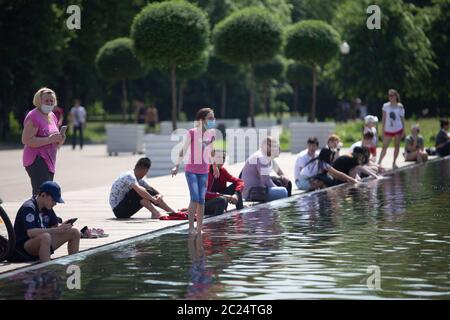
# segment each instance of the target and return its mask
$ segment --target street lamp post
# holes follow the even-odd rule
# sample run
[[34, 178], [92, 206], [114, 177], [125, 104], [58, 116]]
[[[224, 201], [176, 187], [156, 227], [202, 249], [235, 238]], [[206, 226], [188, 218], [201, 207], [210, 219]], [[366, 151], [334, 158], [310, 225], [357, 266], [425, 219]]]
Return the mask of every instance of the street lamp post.
[[[346, 78], [347, 76], [345, 70], [344, 71], [344, 77], [343, 81], [344, 85], [343, 84], [344, 90], [344, 98], [342, 104], [343, 102], [343, 113], [344, 119], [346, 122], [347, 118], [347, 114], [345, 114], [349, 111], [347, 110], [349, 106], [345, 105], [346, 104], [345, 100]], [[344, 40], [341, 44], [340, 47], [340, 51], [343, 56], [345, 56], [349, 54], [350, 52], [350, 47], [348, 43]]]

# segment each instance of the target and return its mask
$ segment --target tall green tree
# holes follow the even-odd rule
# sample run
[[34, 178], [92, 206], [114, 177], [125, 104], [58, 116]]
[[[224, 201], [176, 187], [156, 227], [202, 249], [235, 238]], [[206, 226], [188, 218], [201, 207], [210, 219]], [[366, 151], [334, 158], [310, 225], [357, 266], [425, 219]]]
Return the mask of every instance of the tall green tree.
[[240, 10], [234, 13], [227, 18], [216, 25], [213, 34], [213, 38], [214, 50], [218, 57], [231, 64], [242, 64], [248, 66], [250, 78], [250, 87], [249, 110], [251, 121], [251, 126], [254, 127], [255, 107], [255, 88], [254, 65], [269, 60], [275, 56], [279, 50], [282, 44], [282, 30], [281, 23], [270, 12], [265, 9], [251, 7]]
[[236, 65], [229, 64], [225, 62], [216, 56], [212, 55], [210, 58], [208, 68], [208, 74], [211, 78], [219, 83], [221, 87], [221, 94], [220, 117], [225, 119], [226, 115], [227, 95], [228, 85], [231, 81], [236, 80], [241, 72], [240, 68]]
[[340, 43], [340, 37], [336, 30], [328, 24], [319, 20], [304, 20], [289, 27], [287, 31], [285, 51], [286, 57], [311, 66], [312, 70], [312, 104], [308, 120], [314, 123], [316, 116], [316, 106], [317, 66], [322, 66], [329, 62], [337, 54]]
[[136, 53], [138, 57], [144, 65], [171, 70], [172, 112], [172, 124], [174, 131], [176, 128], [177, 115], [176, 72], [177, 66], [188, 66], [199, 59], [202, 53], [206, 48], [208, 44], [210, 30], [208, 19], [204, 11], [190, 3], [183, 1], [168, 1], [166, 2], [149, 4], [135, 17], [131, 29], [131, 38], [133, 39]]
[[186, 67], [181, 67], [177, 68], [177, 72], [179, 80], [178, 107], [178, 114], [180, 114], [183, 110], [184, 92], [186, 88], [188, 81], [199, 77], [207, 71], [209, 60], [209, 50], [205, 50], [202, 54], [199, 59], [192, 64]]
[[[400, 1], [379, 0], [375, 1], [361, 0], [346, 3], [339, 8], [334, 23], [351, 48], [350, 54], [335, 61], [328, 72], [331, 76], [335, 93], [345, 92], [347, 96], [355, 97], [359, 96], [363, 97], [370, 103], [386, 98], [386, 93], [389, 88], [396, 88], [404, 96], [411, 97], [423, 95], [426, 88], [425, 83], [429, 82], [431, 73], [435, 66], [433, 59], [433, 53], [430, 42], [426, 35], [411, 12], [412, 7]], [[381, 23], [381, 29], [370, 30], [366, 26], [367, 15], [366, 10], [370, 4], [375, 4], [382, 8]]]
[[292, 62], [287, 65], [286, 77], [288, 81], [291, 85], [293, 89], [293, 108], [292, 108], [294, 112], [300, 112], [299, 105], [299, 89], [301, 85], [310, 85], [312, 77], [312, 70], [309, 66], [296, 62]]
[[284, 76], [285, 70], [285, 63], [284, 59], [280, 56], [276, 56], [275, 58], [267, 62], [255, 65], [255, 78], [257, 82], [261, 84], [263, 93], [263, 104], [265, 113], [269, 116], [271, 108], [270, 103], [270, 96], [272, 81], [275, 80], [280, 80]]
[[124, 38], [118, 38], [107, 42], [100, 49], [95, 60], [97, 68], [101, 76], [106, 79], [112, 81], [120, 81], [122, 85], [122, 109], [123, 121], [126, 122], [127, 118], [127, 110], [129, 105], [127, 91], [127, 79], [137, 78], [143, 75], [142, 67], [139, 61], [136, 57], [133, 50], [133, 44], [131, 39], [123, 37]]

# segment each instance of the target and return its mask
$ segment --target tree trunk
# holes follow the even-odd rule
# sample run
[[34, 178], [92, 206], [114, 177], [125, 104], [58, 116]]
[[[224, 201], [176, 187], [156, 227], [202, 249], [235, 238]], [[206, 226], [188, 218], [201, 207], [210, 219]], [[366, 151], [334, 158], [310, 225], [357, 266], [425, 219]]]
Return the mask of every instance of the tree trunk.
[[0, 103], [0, 141], [6, 141], [7, 137], [8, 127], [8, 112], [7, 107], [3, 107], [1, 100]]
[[316, 67], [313, 63], [312, 68], [312, 77], [313, 75], [312, 84], [312, 103], [309, 117], [308, 121], [311, 122], [315, 122], [316, 114], [316, 71]]
[[183, 110], [184, 94], [184, 90], [186, 86], [186, 82], [184, 80], [180, 83], [179, 87], [178, 100], [178, 115], [180, 115]]
[[270, 116], [270, 112], [269, 97], [270, 84], [269, 81], [265, 81], [264, 84], [264, 106], [265, 112], [268, 117]]
[[173, 130], [177, 130], [177, 100], [176, 81], [176, 66], [175, 63], [172, 67], [171, 74], [171, 80], [172, 100], [172, 126]]
[[122, 106], [122, 112], [123, 122], [126, 123], [127, 121], [127, 108], [128, 102], [126, 84], [126, 79], [122, 79], [122, 99], [123, 97]]
[[227, 86], [226, 82], [223, 82], [222, 84], [222, 88], [221, 105], [221, 109], [220, 115], [221, 113], [221, 118], [225, 118], [226, 110], [226, 100], [227, 90]]
[[253, 65], [250, 65], [250, 91], [249, 106], [249, 110], [251, 121], [251, 127], [255, 127], [255, 104], [255, 89], [256, 83], [255, 85], [254, 69]]
[[298, 113], [299, 115], [300, 113], [298, 102], [299, 100], [299, 87], [298, 83], [295, 83], [294, 86], [294, 104], [293, 111]]

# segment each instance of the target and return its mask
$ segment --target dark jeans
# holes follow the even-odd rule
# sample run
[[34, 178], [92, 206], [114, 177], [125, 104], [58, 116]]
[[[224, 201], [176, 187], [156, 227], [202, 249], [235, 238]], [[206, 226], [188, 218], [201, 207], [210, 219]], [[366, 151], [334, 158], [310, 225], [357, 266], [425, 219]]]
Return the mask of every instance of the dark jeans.
[[442, 157], [444, 157], [450, 154], [450, 141], [448, 141], [443, 147], [436, 149], [437, 154]]
[[280, 187], [285, 187], [287, 190], [289, 198], [290, 197], [292, 193], [292, 183], [290, 180], [286, 185], [280, 177], [275, 177], [271, 176], [273, 183]]
[[43, 182], [48, 181], [53, 181], [54, 173], [50, 172], [46, 163], [40, 156], [36, 156], [35, 160], [30, 166], [24, 167], [30, 177], [32, 188], [32, 195], [37, 195], [40, 187]]
[[81, 126], [74, 126], [73, 128], [72, 145], [73, 149], [77, 148], [76, 147], [77, 141], [77, 132], [79, 132], [79, 137], [80, 149], [84, 148], [83, 147], [83, 125], [79, 125]]
[[[129, 218], [139, 211], [143, 207], [141, 203], [142, 197], [132, 188], [125, 196], [123, 200], [113, 209], [113, 212], [117, 218]], [[152, 188], [147, 190], [152, 196], [156, 196], [158, 193]]]
[[[205, 215], [216, 215], [223, 214], [226, 209], [227, 209], [228, 203], [225, 197], [218, 197], [206, 201], [205, 206]], [[214, 191], [227, 195], [233, 195], [235, 192], [236, 184], [232, 184], [225, 189], [220, 191]], [[241, 192], [238, 192], [238, 202], [235, 208], [239, 210], [243, 208], [243, 200]]]

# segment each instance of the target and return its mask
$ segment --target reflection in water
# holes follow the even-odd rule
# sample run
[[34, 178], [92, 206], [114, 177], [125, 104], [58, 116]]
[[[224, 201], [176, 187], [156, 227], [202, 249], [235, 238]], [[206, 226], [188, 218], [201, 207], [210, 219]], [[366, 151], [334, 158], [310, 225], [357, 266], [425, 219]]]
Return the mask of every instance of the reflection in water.
[[23, 299], [28, 300], [53, 300], [61, 298], [61, 290], [59, 287], [59, 282], [60, 280], [56, 274], [51, 271], [38, 271], [40, 270], [28, 273], [20, 274], [10, 277], [9, 280], [17, 282], [22, 284], [23, 290]]
[[203, 236], [200, 234], [196, 236], [189, 236], [188, 243], [188, 248], [189, 254], [191, 261], [191, 266], [189, 270], [190, 279], [187, 291], [186, 299], [204, 299], [210, 288], [213, 283], [213, 279], [211, 271], [207, 269], [206, 264], [206, 258], [204, 249], [203, 244]]
[[[398, 173], [386, 179], [341, 187], [299, 197], [294, 197], [272, 204], [254, 207], [204, 224], [204, 235], [189, 240], [185, 231], [168, 233], [150, 240], [130, 244], [88, 256], [79, 263], [82, 274], [82, 290], [66, 290], [66, 265], [49, 265], [44, 272], [25, 273], [14, 279], [0, 279], [0, 299], [25, 298], [41, 299], [50, 297], [68, 299], [98, 298], [153, 299], [224, 299], [371, 298], [450, 298], [450, 211], [448, 207], [450, 200], [450, 160], [433, 163]], [[367, 266], [378, 265], [382, 275], [380, 292], [367, 288]]]

